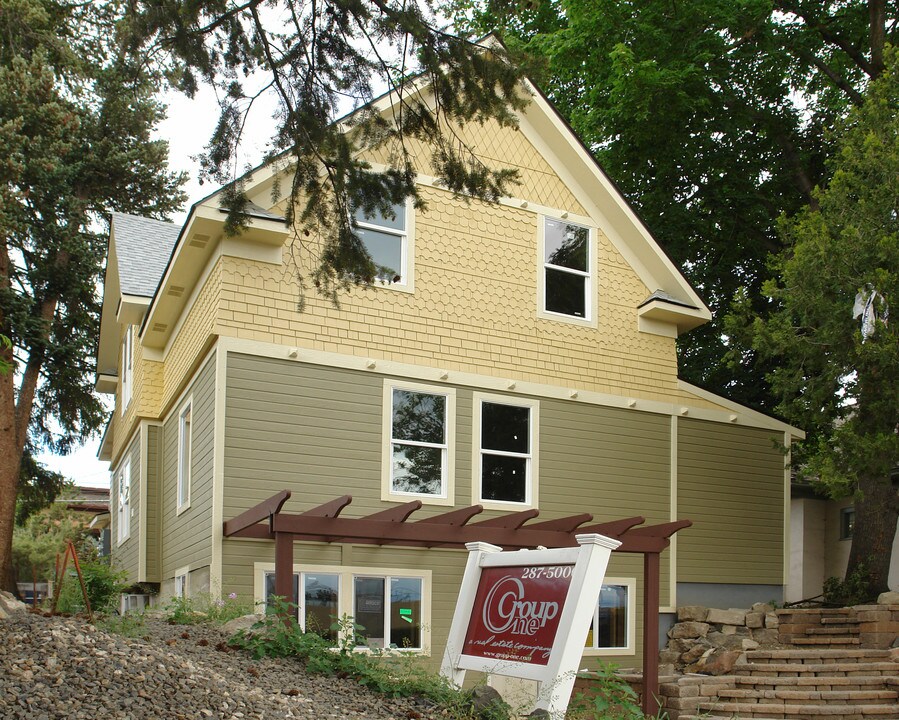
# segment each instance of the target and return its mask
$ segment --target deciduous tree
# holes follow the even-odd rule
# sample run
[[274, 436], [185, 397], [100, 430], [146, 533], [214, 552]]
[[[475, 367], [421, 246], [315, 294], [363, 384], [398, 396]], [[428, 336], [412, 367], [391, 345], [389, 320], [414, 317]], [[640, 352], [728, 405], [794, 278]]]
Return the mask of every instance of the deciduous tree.
[[[753, 320], [750, 328], [754, 349], [777, 366], [768, 376], [780, 400], [779, 410], [810, 433], [796, 464], [798, 471], [813, 478], [837, 498], [854, 491], [856, 515], [847, 577], [863, 566], [869, 577], [871, 596], [886, 589], [899, 512], [899, 373], [899, 129], [899, 56], [888, 48], [882, 59], [886, 70], [869, 85], [864, 102], [852, 110], [837, 132], [836, 151], [829, 164], [833, 176], [827, 186], [813, 193], [815, 204], [780, 222], [786, 248], [774, 258], [770, 268], [776, 279], [765, 282], [764, 293], [773, 310]], [[730, 324], [734, 332], [742, 332], [735, 315]], [[747, 296], [743, 295], [742, 309], [751, 315]]]

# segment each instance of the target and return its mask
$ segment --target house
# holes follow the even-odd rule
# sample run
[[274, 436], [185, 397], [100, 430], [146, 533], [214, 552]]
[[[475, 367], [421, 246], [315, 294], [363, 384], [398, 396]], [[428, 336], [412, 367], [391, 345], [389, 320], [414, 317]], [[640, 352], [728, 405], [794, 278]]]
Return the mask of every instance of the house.
[[[855, 523], [854, 501], [852, 497], [830, 499], [816, 491], [811, 485], [805, 482], [793, 481], [791, 492], [790, 543], [790, 578], [785, 590], [785, 602], [798, 602], [822, 595], [825, 580], [832, 577], [843, 579], [846, 571]], [[899, 590], [899, 531], [893, 538], [891, 562], [888, 585], [891, 590]], [[893, 484], [899, 484], [899, 473], [894, 473]]]
[[[113, 556], [134, 582], [158, 584], [161, 596], [232, 593], [263, 603], [273, 589], [274, 543], [223, 537], [222, 524], [284, 488], [293, 493], [285, 509], [297, 513], [351, 493], [357, 517], [421, 499], [419, 518], [479, 503], [486, 517], [538, 508], [541, 521], [589, 511], [599, 521], [641, 515], [651, 524], [689, 517], [694, 526], [678, 534], [661, 559], [662, 609], [668, 619], [678, 603], [742, 607], [759, 600], [782, 600], [788, 569], [789, 478], [783, 452], [801, 431], [678, 379], [675, 339], [710, 319], [710, 312], [548, 101], [536, 91], [517, 129], [472, 125], [459, 134], [488, 164], [518, 168], [522, 180], [514, 195], [492, 205], [453, 197], [428, 176], [424, 147], [419, 181], [428, 211], [399, 206], [394, 217], [359, 217], [361, 232], [379, 264], [397, 269], [391, 282], [342, 294], [338, 306], [310, 292], [301, 311], [297, 310], [299, 286], [288, 261], [299, 241], [283, 221], [286, 197], [271, 198], [280, 170], [262, 166], [247, 181], [251, 220], [240, 237], [225, 236], [218, 192], [193, 205], [183, 227], [114, 213], [112, 218], [98, 361], [97, 389], [117, 397], [99, 455], [111, 463]], [[326, 631], [333, 616], [351, 615], [366, 628], [370, 644], [416, 647], [439, 662], [466, 557], [464, 550], [297, 542], [295, 572], [301, 620]], [[641, 662], [642, 567], [639, 556], [613, 556], [585, 653], [585, 665], [600, 657], [632, 666]], [[387, 151], [370, 151], [366, 156], [375, 168], [387, 165]]]

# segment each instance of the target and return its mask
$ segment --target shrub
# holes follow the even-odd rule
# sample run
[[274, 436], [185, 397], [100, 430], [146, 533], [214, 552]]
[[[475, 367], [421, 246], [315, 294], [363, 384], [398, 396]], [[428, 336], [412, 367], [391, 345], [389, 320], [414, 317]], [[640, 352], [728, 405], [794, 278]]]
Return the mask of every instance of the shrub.
[[223, 624], [233, 619], [254, 613], [251, 604], [238, 601], [236, 593], [231, 593], [225, 598], [214, 597], [209, 594], [203, 594], [191, 597], [172, 598], [165, 607], [167, 619], [171, 624], [195, 624], [202, 623]]
[[592, 682], [589, 696], [581, 693], [573, 697], [567, 717], [589, 720], [645, 720], [636, 691], [616, 673], [618, 666], [614, 664], [602, 664], [591, 678]]
[[[126, 572], [113, 570], [106, 557], [100, 559], [79, 563], [92, 611], [101, 613], [115, 610], [119, 596], [126, 588]], [[56, 611], [64, 613], [77, 613], [86, 611], [81, 587], [75, 570], [70, 568], [62, 582]]]
[[864, 564], [859, 564], [855, 571], [843, 580], [832, 576], [824, 581], [823, 592], [824, 604], [841, 607], [865, 604], [875, 601], [877, 596], [872, 596], [870, 591], [871, 581], [870, 573]]

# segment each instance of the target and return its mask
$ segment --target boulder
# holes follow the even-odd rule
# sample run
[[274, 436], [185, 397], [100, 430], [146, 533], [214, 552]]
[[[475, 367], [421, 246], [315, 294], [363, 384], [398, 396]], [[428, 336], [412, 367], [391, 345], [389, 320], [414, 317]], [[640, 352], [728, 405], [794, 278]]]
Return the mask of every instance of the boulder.
[[779, 619], [775, 613], [767, 613], [765, 616], [765, 627], [771, 629], [775, 629], [779, 627]]
[[469, 695], [469, 702], [474, 715], [484, 718], [489, 718], [492, 720], [503, 717], [509, 718], [509, 707], [503, 700], [499, 692], [493, 687], [486, 685], [480, 685], [472, 689]]
[[877, 599], [877, 603], [883, 605], [899, 605], [899, 592], [895, 591], [889, 591], [880, 594]]
[[733, 609], [723, 610], [714, 608], [710, 608], [706, 621], [711, 624], [717, 624], [739, 626], [745, 625], [746, 619], [746, 611], [737, 609]]
[[779, 646], [780, 640], [778, 629], [757, 629], [752, 631], [751, 637], [763, 647], [768, 648]]
[[685, 672], [691, 672], [717, 676], [730, 673], [742, 655], [742, 651], [730, 650], [718, 650], [701, 659], [696, 663], [685, 668]]
[[745, 651], [749, 651], [756, 650], [760, 647], [760, 643], [754, 640], [748, 639], [742, 639], [742, 649]]
[[681, 657], [681, 653], [676, 650], [666, 649], [659, 652], [659, 661], [660, 665], [665, 665], [677, 663]]
[[15, 598], [12, 594], [6, 591], [0, 591], [0, 619], [5, 619], [14, 614], [27, 612], [28, 606], [24, 603]]
[[695, 638], [706, 637], [710, 627], [707, 623], [692, 621], [676, 623], [668, 632], [668, 637], [674, 639]]
[[709, 609], [703, 606], [684, 606], [682, 607], [678, 607], [677, 612], [678, 622], [691, 621], [705, 622], [708, 615]]
[[680, 659], [685, 664], [690, 664], [695, 662], [715, 649], [710, 643], [703, 642], [696, 645], [688, 651], [683, 654]]
[[754, 603], [749, 610], [752, 612], [759, 612], [764, 614], [773, 613], [775, 609], [771, 603]]
[[229, 636], [234, 634], [241, 630], [248, 631], [258, 622], [260, 621], [260, 617], [254, 614], [250, 614], [233, 619], [227, 622], [222, 625], [222, 631]]
[[761, 612], [750, 611], [746, 615], [746, 626], [749, 628], [760, 628], [764, 627], [765, 619], [765, 613]]

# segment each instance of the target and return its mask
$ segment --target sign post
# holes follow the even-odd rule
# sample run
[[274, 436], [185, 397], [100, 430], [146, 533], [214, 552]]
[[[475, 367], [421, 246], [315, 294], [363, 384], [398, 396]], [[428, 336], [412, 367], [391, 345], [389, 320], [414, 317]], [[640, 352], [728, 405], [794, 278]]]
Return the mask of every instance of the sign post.
[[487, 543], [467, 543], [469, 555], [440, 672], [457, 685], [462, 685], [466, 669], [535, 680], [541, 683], [536, 707], [547, 710], [554, 719], [564, 716], [611, 552], [621, 543], [599, 534], [582, 534], [575, 537], [580, 547], [501, 552], [501, 548]]

